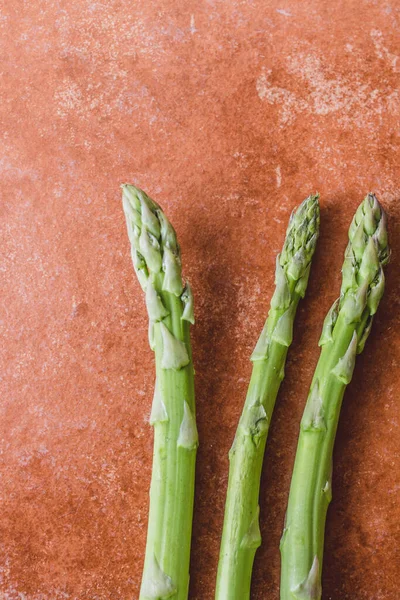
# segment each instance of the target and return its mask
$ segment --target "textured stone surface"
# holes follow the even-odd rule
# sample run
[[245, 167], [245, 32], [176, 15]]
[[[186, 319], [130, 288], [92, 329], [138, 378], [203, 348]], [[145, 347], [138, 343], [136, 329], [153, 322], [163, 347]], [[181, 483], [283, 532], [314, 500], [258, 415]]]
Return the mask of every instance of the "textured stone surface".
[[144, 549], [152, 446], [151, 431], [147, 424], [154, 378], [143, 297], [132, 270], [118, 186], [123, 181], [134, 181], [161, 203], [175, 225], [182, 245], [184, 268], [195, 292], [197, 321], [193, 334], [200, 438], [190, 598], [212, 600], [227, 478], [227, 456], [244, 398], [251, 367], [247, 359], [262, 327], [272, 290], [275, 255], [281, 245], [290, 209], [316, 188], [322, 195], [321, 237], [306, 301], [301, 306], [267, 449], [261, 500], [261, 526], [264, 542], [256, 557], [253, 599], [278, 598], [279, 558], [278, 550], [300, 418], [318, 354], [317, 343], [323, 316], [338, 292], [346, 231], [355, 207], [369, 189], [376, 192], [389, 213], [393, 260], [387, 271], [387, 293], [345, 399], [335, 452], [334, 497], [329, 513], [324, 568], [324, 600], [397, 600], [400, 575], [400, 403], [399, 266], [400, 256], [400, 118], [398, 37], [400, 10], [396, 1], [222, 1], [146, 0], [101, 2], [38, 0], [5, 2], [1, 14], [1, 202], [0, 555], [0, 599], [5, 600], [125, 600], [137, 597]]

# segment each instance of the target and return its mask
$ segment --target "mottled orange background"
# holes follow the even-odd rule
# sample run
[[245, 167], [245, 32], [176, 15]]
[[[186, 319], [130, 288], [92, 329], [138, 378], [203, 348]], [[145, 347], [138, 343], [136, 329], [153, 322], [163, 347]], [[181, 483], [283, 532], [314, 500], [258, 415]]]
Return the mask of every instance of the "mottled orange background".
[[132, 269], [119, 189], [120, 182], [133, 181], [160, 202], [176, 227], [182, 248], [185, 273], [195, 292], [197, 322], [193, 334], [200, 447], [198, 461], [190, 594], [192, 600], [212, 600], [228, 470], [227, 456], [244, 398], [251, 368], [248, 358], [264, 321], [273, 287], [274, 263], [292, 207], [313, 190], [321, 192], [321, 236], [306, 300], [302, 303], [268, 442], [260, 503], [263, 544], [256, 557], [252, 598], [278, 600], [279, 562], [278, 551], [300, 419], [318, 353], [317, 343], [324, 314], [338, 294], [346, 231], [355, 208], [369, 189], [376, 192], [388, 212], [394, 260], [387, 270], [387, 290], [370, 338], [345, 397], [335, 452], [334, 497], [328, 516], [324, 570], [324, 600], [397, 600], [400, 577], [400, 381], [399, 282], [400, 248], [400, 68], [399, 45], [400, 5], [394, 0], [304, 0], [150, 0], [116, 1], [6, 0], [0, 14], [1, 40], [1, 196], [0, 535], [0, 600], [126, 600], [138, 597], [145, 540], [153, 433], [147, 424], [154, 381], [153, 357], [147, 342], [147, 320], [142, 294]]

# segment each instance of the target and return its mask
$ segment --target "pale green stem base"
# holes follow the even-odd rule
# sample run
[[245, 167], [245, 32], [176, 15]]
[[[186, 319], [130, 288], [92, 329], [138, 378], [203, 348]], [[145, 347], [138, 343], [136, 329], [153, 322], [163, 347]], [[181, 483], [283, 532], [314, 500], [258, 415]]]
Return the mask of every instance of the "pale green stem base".
[[[190, 409], [195, 415], [194, 394], [194, 382], [192, 361], [185, 367], [179, 370], [161, 368], [162, 350], [162, 340], [160, 326], [157, 322], [154, 327], [157, 380], [169, 419], [167, 422], [157, 422], [154, 426], [154, 447], [147, 540], [144, 570], [140, 600], [159, 597], [144, 594], [145, 581], [155, 557], [163, 573], [169, 577], [176, 591], [171, 597], [175, 600], [186, 600], [188, 596], [190, 551], [194, 494], [196, 449], [189, 449], [178, 446], [177, 442], [184, 412], [184, 400], [188, 403]], [[163, 303], [170, 312], [170, 316], [163, 321], [176, 338], [184, 342], [191, 358], [189, 331], [189, 323], [181, 320], [182, 308], [180, 299], [170, 294], [161, 292]]]
[[[246, 600], [250, 597], [251, 577], [255, 553], [261, 542], [258, 520], [259, 510], [259, 495], [262, 466], [269, 426], [279, 388], [284, 375], [284, 368], [288, 347], [276, 342], [270, 342], [268, 359], [254, 362], [246, 400], [233, 445], [229, 455], [230, 462], [228, 486], [215, 596], [215, 600]], [[299, 298], [296, 294], [294, 301], [297, 307]]]
[[[313, 600], [319, 598], [318, 593], [306, 595], [298, 589], [309, 575], [314, 559], [318, 557], [318, 570], [317, 577], [320, 582], [323, 556], [324, 534], [327, 509], [331, 498], [332, 455], [343, 396], [346, 386], [331, 372], [345, 353], [351, 341], [355, 328], [355, 324], [347, 324], [342, 312], [335, 327], [335, 340], [323, 346], [311, 387], [318, 381], [326, 429], [305, 429], [301, 426], [291, 485], [284, 532], [281, 542], [281, 600]], [[357, 327], [362, 330], [363, 322]], [[320, 590], [320, 583], [315, 588]]]

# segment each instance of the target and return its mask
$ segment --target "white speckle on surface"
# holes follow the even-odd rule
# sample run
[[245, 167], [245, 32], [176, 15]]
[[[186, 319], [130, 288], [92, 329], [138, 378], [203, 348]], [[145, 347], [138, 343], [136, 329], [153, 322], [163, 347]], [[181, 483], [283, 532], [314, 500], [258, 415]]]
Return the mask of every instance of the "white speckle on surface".
[[57, 113], [61, 116], [64, 116], [67, 112], [76, 110], [80, 105], [82, 101], [82, 94], [80, 90], [78, 85], [74, 82], [68, 79], [66, 79], [61, 87], [56, 90], [54, 97], [57, 103], [58, 107]]
[[[367, 83], [363, 83], [360, 75], [356, 72], [352, 72], [350, 76], [332, 75], [330, 69], [312, 49], [308, 48], [306, 52], [300, 49], [286, 58], [286, 70], [293, 78], [293, 87], [296, 91], [272, 84], [273, 70], [263, 68], [257, 80], [256, 85], [257, 92], [260, 99], [269, 103], [280, 107], [280, 121], [282, 127], [292, 124], [301, 113], [313, 116], [326, 116], [333, 113], [337, 114], [338, 122], [345, 127], [367, 127], [377, 115], [388, 113], [395, 115], [400, 115], [400, 105], [397, 91], [383, 83], [379, 89], [375, 89]], [[390, 55], [391, 65], [395, 69], [397, 58]]]
[[193, 34], [197, 32], [197, 30], [195, 24], [195, 17], [193, 13], [190, 18], [190, 32]]
[[275, 169], [276, 177], [277, 188], [280, 188], [282, 182], [281, 169], [279, 164]]
[[293, 15], [290, 12], [290, 11], [282, 9], [276, 9], [276, 12], [282, 15], [287, 17], [291, 17]]
[[383, 43], [383, 36], [382, 32], [376, 29], [373, 29], [370, 34], [373, 41], [375, 47], [375, 51], [378, 58], [387, 62], [395, 73], [400, 72], [400, 69], [398, 65], [399, 60], [399, 56], [396, 55], [390, 52], [387, 47]]
[[270, 104], [276, 104], [280, 105], [282, 110], [281, 117], [282, 124], [291, 124], [294, 120], [297, 112], [301, 112], [307, 108], [307, 103], [296, 96], [296, 94], [284, 88], [270, 85], [270, 77], [273, 70], [263, 70], [256, 83], [256, 87], [258, 95], [261, 100], [265, 100]]

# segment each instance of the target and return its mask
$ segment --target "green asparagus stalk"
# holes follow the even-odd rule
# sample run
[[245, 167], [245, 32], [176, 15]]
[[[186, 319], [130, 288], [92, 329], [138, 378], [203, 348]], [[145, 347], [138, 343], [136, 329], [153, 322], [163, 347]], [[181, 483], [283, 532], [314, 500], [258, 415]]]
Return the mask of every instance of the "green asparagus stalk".
[[362, 351], [371, 329], [372, 321], [384, 291], [384, 279], [383, 266], [388, 262], [389, 254], [385, 214], [375, 196], [369, 193], [356, 212], [349, 229], [349, 239], [342, 270], [342, 283], [340, 295], [326, 316], [319, 344], [322, 349], [312, 382], [301, 424], [284, 530], [281, 542], [281, 600], [319, 600], [321, 596], [321, 575], [326, 514], [332, 496], [331, 489], [332, 454], [342, 400], [346, 386], [350, 383], [355, 365], [356, 355]]
[[123, 188], [123, 204], [132, 254], [133, 265], [144, 292], [149, 320], [149, 343], [155, 353], [156, 379], [150, 422], [154, 429], [154, 448], [146, 552], [139, 600], [163, 600], [170, 597], [176, 600], [186, 600], [188, 596], [190, 547], [194, 496], [195, 463], [198, 438], [195, 416], [194, 381], [189, 331], [190, 323], [194, 323], [192, 292], [190, 286], [182, 283], [180, 251], [174, 230], [159, 206], [141, 190], [126, 183]]
[[278, 390], [284, 375], [284, 367], [288, 350], [292, 340], [293, 323], [299, 300], [305, 295], [311, 264], [319, 231], [319, 212], [318, 195], [312, 195], [306, 199], [292, 215], [288, 227], [282, 253], [277, 257], [275, 280], [276, 287], [267, 320], [251, 357], [253, 364], [252, 374], [244, 407], [229, 456], [230, 464], [223, 530], [215, 596], [216, 600], [245, 600], [249, 598], [252, 568], [256, 550], [261, 542], [258, 519], [259, 515], [258, 499], [263, 458], [269, 426]]

